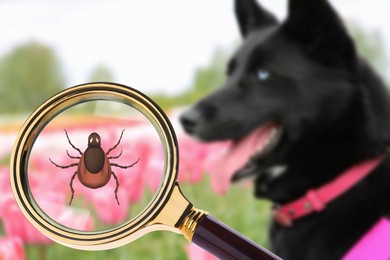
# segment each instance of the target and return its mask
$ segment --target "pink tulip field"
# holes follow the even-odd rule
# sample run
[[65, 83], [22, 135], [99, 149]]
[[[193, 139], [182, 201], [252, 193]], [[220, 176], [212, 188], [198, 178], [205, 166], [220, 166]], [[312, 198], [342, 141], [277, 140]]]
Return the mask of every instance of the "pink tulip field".
[[[100, 230], [116, 226], [136, 216], [150, 201], [159, 187], [163, 172], [164, 162], [163, 152], [158, 136], [148, 123], [136, 118], [119, 124], [106, 121], [94, 121], [69, 119], [46, 127], [39, 136], [31, 152], [28, 169], [28, 180], [31, 191], [40, 208], [54, 220], [68, 227], [79, 230]], [[96, 252], [80, 251], [64, 247], [51, 241], [34, 228], [26, 219], [19, 209], [11, 192], [9, 176], [9, 164], [13, 143], [17, 134], [18, 127], [0, 127], [0, 260], [39, 259], [163, 259], [216, 259], [195, 245], [188, 244], [184, 237], [168, 232], [157, 232], [149, 234], [130, 244], [117, 249]], [[177, 123], [176, 116], [172, 114], [171, 119], [177, 133], [180, 154], [179, 181], [184, 194], [197, 207], [208, 211], [221, 220], [257, 242], [266, 246], [266, 227], [268, 220], [268, 204], [253, 198], [251, 184], [229, 187], [227, 181], [220, 181], [220, 176], [213, 175], [210, 169], [227, 147], [227, 143], [202, 144], [185, 135]], [[76, 150], [71, 147], [63, 130], [66, 129], [72, 143], [82, 151], [86, 149], [88, 135], [93, 132], [99, 133], [103, 150], [106, 151], [114, 146], [120, 138], [121, 132], [125, 129], [121, 142], [112, 152], [112, 156], [122, 155], [114, 161], [121, 165], [128, 165], [139, 158], [139, 162], [129, 169], [113, 168], [120, 184], [118, 191], [119, 206], [115, 199], [114, 192], [116, 184], [113, 177], [103, 188], [91, 189], [83, 186], [76, 177], [72, 185], [75, 191], [73, 203], [69, 205], [71, 193], [69, 184], [72, 176], [77, 168], [60, 169], [50, 162], [49, 158], [58, 165], [68, 165], [79, 161], [69, 157], [78, 155]]]

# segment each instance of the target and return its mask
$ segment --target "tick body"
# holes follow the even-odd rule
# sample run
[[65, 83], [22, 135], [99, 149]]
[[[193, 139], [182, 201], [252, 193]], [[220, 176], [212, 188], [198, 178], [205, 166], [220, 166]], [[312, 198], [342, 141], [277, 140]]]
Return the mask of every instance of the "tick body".
[[79, 160], [77, 163], [73, 163], [65, 166], [59, 165], [54, 162], [49, 158], [50, 162], [59, 168], [64, 169], [78, 166], [77, 167], [77, 171], [72, 175], [70, 182], [71, 198], [69, 205], [71, 204], [74, 196], [73, 182], [76, 175], [81, 183], [88, 188], [95, 189], [105, 186], [110, 180], [112, 175], [116, 182], [116, 187], [114, 192], [117, 203], [120, 205], [117, 194], [119, 186], [119, 182], [116, 174], [112, 171], [112, 167], [118, 167], [124, 169], [126, 169], [134, 166], [139, 160], [129, 165], [125, 166], [110, 162], [111, 159], [118, 159], [122, 154], [122, 150], [118, 156], [109, 156], [110, 152], [114, 150], [119, 145], [123, 135], [124, 130], [123, 130], [117, 143], [105, 153], [101, 146], [101, 137], [96, 133], [91, 133], [88, 138], [88, 148], [82, 153], [80, 149], [73, 145], [66, 130], [64, 130], [69, 143], [72, 147], [72, 148], [78, 152], [80, 156], [71, 156], [68, 151], [66, 151], [68, 156], [72, 159]]

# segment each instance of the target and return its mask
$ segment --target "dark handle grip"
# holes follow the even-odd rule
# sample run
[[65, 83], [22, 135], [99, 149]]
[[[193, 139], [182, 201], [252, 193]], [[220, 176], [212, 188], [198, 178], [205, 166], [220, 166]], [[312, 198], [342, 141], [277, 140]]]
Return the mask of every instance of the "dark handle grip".
[[209, 215], [206, 215], [198, 224], [192, 239], [192, 242], [206, 250], [221, 259], [250, 259], [267, 260], [282, 259], [270, 252], [221, 222]]

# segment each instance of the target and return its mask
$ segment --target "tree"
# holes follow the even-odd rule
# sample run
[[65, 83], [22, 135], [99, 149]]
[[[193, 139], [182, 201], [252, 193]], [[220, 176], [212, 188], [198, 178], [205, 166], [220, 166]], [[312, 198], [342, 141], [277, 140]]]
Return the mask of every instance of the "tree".
[[95, 67], [92, 72], [89, 79], [92, 82], [112, 82], [114, 78], [113, 75], [113, 74], [110, 69], [106, 66], [102, 64], [100, 64]]
[[46, 99], [64, 88], [64, 79], [60, 69], [60, 63], [53, 50], [49, 47], [36, 42], [31, 42], [16, 48], [3, 58], [0, 62], [0, 94], [1, 98], [0, 107], [0, 112], [6, 112], [8, 113], [32, 111]]
[[226, 73], [227, 62], [231, 55], [231, 51], [227, 51], [222, 49], [217, 49], [214, 53], [210, 61], [206, 66], [196, 69], [194, 75], [193, 82], [189, 89], [181, 95], [179, 97], [180, 102], [179, 105], [185, 105], [192, 104], [196, 102], [200, 99], [221, 86], [224, 82], [226, 78]]
[[[98, 64], [92, 71], [89, 77], [89, 81], [92, 82], [113, 82], [114, 80], [113, 74], [109, 68], [103, 64]], [[87, 103], [86, 103], [81, 106], [79, 106], [78, 113], [85, 113], [89, 114], [93, 113], [98, 112], [103, 114], [108, 112], [107, 110], [107, 106], [102, 107], [95, 102], [89, 102]]]
[[220, 86], [224, 81], [226, 77], [225, 74], [226, 69], [226, 65], [229, 55], [225, 52], [220, 49], [217, 49], [214, 54], [210, 62], [207, 66], [200, 68], [195, 71], [193, 84], [191, 89], [195, 90], [203, 95], [208, 93]]
[[348, 22], [347, 25], [352, 38], [354, 39], [358, 53], [367, 60], [380, 75], [384, 79], [390, 80], [387, 74], [388, 70], [388, 57], [386, 53], [383, 39], [381, 34], [377, 31], [368, 31], [363, 28], [356, 23], [352, 22]]
[[195, 103], [198, 100], [222, 85], [225, 79], [226, 64], [230, 56], [230, 51], [226, 51], [221, 49], [217, 49], [214, 53], [209, 63], [205, 66], [196, 69], [193, 78], [193, 82], [186, 91], [176, 96], [168, 96], [164, 94], [156, 94], [152, 95], [152, 99], [153, 99], [164, 109], [168, 109], [172, 107], [179, 106], [184, 106]]

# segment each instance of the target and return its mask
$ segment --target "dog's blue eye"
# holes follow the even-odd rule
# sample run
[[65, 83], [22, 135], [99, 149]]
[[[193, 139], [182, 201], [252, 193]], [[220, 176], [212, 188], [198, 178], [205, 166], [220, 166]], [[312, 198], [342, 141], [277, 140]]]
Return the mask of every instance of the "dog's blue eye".
[[270, 75], [270, 72], [266, 70], [262, 69], [261, 69], [257, 71], [257, 76], [258, 80], [263, 81], [267, 81], [265, 80], [269, 79]]

